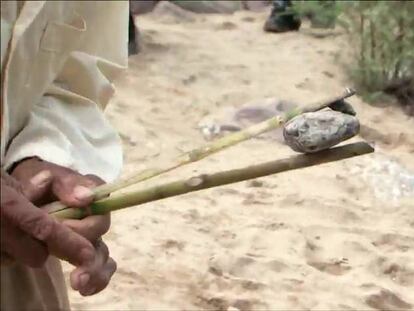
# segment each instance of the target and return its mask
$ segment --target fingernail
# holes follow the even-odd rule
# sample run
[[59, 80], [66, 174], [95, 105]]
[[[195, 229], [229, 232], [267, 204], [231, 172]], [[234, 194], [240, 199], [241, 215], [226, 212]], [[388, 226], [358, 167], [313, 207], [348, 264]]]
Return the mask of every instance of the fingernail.
[[79, 278], [80, 287], [82, 287], [86, 286], [86, 285], [90, 279], [90, 275], [88, 273], [84, 273], [80, 275]]
[[93, 197], [93, 194], [92, 190], [86, 187], [82, 186], [76, 186], [73, 191], [74, 195], [77, 200], [81, 201], [89, 199]]
[[48, 170], [43, 170], [30, 179], [30, 183], [35, 186], [40, 187], [44, 186], [49, 181], [52, 176], [51, 172]]

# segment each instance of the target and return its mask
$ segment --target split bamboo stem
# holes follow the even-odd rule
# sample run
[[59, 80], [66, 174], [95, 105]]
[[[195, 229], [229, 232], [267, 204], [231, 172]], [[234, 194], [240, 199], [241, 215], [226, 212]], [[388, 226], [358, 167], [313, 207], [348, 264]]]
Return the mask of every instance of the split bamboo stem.
[[220, 172], [208, 175], [203, 175], [192, 177], [188, 179], [176, 181], [125, 194], [119, 194], [97, 201], [91, 205], [90, 209], [70, 208], [51, 213], [54, 216], [61, 219], [81, 219], [90, 215], [104, 214], [138, 205], [187, 193], [238, 182], [284, 172], [336, 161], [372, 153], [374, 150], [370, 145], [364, 142], [358, 142], [311, 154], [301, 154], [278, 160], [242, 168]]
[[308, 105], [301, 109], [297, 109], [290, 111], [283, 116], [276, 116], [257, 124], [251, 126], [238, 132], [230, 134], [189, 152], [185, 153], [176, 159], [173, 164], [169, 164], [163, 167], [145, 170], [128, 178], [97, 187], [94, 193], [97, 198], [101, 198], [113, 192], [120, 190], [129, 186], [173, 170], [181, 166], [194, 162], [199, 161], [207, 157], [224, 149], [257, 136], [261, 134], [280, 127], [286, 122], [297, 115], [307, 112], [317, 111], [325, 108], [333, 103], [347, 98], [355, 94], [355, 90], [347, 88], [342, 95], [330, 97], [312, 104]]
[[[355, 94], [355, 90], [346, 88], [342, 95], [336, 96], [332, 96], [308, 105], [302, 108], [298, 108], [288, 112], [283, 116], [276, 116], [235, 133], [230, 134], [189, 152], [185, 153], [172, 162], [160, 167], [144, 170], [126, 178], [94, 188], [93, 193], [96, 201], [101, 199], [116, 191], [171, 171], [187, 164], [198, 161], [207, 157], [224, 149], [235, 145], [269, 131], [274, 130], [282, 126], [285, 122], [298, 115], [304, 113], [317, 111], [328, 107], [333, 103], [347, 98]], [[42, 208], [48, 212], [54, 212], [68, 208], [60, 202], [54, 202]]]

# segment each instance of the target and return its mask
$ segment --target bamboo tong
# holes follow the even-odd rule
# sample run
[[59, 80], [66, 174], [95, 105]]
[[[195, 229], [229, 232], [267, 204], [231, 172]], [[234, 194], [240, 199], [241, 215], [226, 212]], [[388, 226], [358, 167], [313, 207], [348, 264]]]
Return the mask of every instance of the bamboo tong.
[[[276, 116], [238, 132], [228, 135], [206, 144], [182, 155], [175, 160], [162, 166], [144, 170], [122, 179], [96, 187], [93, 191], [95, 200], [91, 207], [92, 214], [102, 214], [116, 210], [164, 198], [183, 194], [189, 192], [269, 175], [285, 171], [344, 159], [373, 152], [374, 150], [371, 146], [364, 142], [355, 143], [322, 151], [314, 154], [301, 154], [286, 159], [274, 161], [236, 170], [225, 171], [210, 175], [196, 176], [186, 180], [173, 182], [134, 192], [128, 194], [116, 195], [106, 198], [110, 194], [138, 183], [163, 174], [190, 163], [198, 161], [229, 147], [269, 131], [279, 128], [292, 118], [305, 112], [315, 112], [329, 107], [334, 110], [339, 110], [343, 109], [339, 103], [355, 94], [355, 90], [347, 88], [340, 96], [332, 96], [289, 112], [282, 116]], [[59, 202], [54, 202], [43, 207], [48, 213], [60, 218], [82, 218], [87, 216], [86, 210], [68, 207]]]

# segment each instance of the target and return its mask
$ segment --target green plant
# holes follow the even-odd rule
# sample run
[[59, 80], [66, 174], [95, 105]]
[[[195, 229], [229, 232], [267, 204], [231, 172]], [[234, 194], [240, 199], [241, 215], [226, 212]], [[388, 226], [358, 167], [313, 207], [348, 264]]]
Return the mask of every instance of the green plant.
[[414, 2], [410, 1], [349, 1], [340, 3], [342, 12], [341, 16], [341, 23], [347, 31], [354, 46], [354, 62], [351, 66], [351, 76], [358, 88], [367, 93], [375, 94], [382, 91], [391, 83], [397, 80], [412, 79], [414, 74]]
[[309, 18], [313, 28], [334, 28], [336, 20], [341, 11], [341, 6], [337, 5], [336, 1], [332, 0], [314, 0], [312, 1], [303, 0], [299, 1], [294, 1], [291, 10], [298, 14], [302, 18]]

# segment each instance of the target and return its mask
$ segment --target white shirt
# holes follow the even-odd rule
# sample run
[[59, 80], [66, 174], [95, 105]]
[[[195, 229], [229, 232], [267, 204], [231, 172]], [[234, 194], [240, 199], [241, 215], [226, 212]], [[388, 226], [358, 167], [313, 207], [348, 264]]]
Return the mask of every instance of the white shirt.
[[1, 69], [2, 79], [1, 166], [7, 169], [14, 163], [27, 157], [38, 156], [44, 160], [77, 170], [83, 174], [94, 174], [109, 182], [117, 177], [120, 172], [122, 164], [122, 153], [120, 139], [103, 115], [102, 111], [114, 93], [112, 83], [119, 72], [127, 66], [128, 14], [128, 1], [25, 1], [20, 10], [16, 1], [1, 1]]

